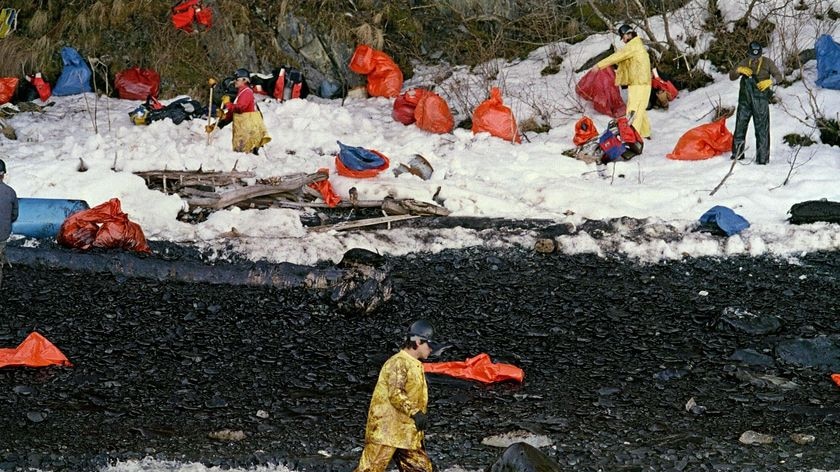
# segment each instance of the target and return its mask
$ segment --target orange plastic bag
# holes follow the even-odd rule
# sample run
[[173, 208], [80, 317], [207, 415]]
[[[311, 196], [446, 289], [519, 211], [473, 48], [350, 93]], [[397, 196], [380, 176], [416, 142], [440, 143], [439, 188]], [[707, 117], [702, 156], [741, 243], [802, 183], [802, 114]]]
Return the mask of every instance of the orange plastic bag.
[[[307, 186], [316, 190], [321, 194], [322, 198], [327, 206], [331, 208], [335, 207], [341, 202], [341, 198], [336, 193], [329, 180], [326, 179], [321, 181], [311, 183]], [[329, 174], [329, 169], [325, 168], [318, 169], [319, 173]]]
[[424, 372], [429, 373], [446, 375], [462, 379], [479, 381], [487, 384], [511, 380], [522, 383], [524, 376], [524, 371], [518, 367], [510, 364], [494, 364], [487, 353], [482, 353], [465, 361], [459, 361], [435, 363], [423, 363]]
[[9, 102], [13, 97], [17, 87], [19, 80], [17, 77], [0, 77], [0, 104], [4, 104]]
[[424, 89], [417, 88], [409, 90], [397, 97], [394, 102], [392, 114], [393, 119], [405, 125], [416, 123], [415, 112], [417, 105], [421, 99], [428, 92]]
[[370, 149], [370, 151], [382, 158], [384, 162], [381, 166], [374, 168], [359, 170], [349, 169], [341, 160], [337, 154], [335, 160], [336, 170], [338, 174], [346, 177], [359, 178], [371, 178], [376, 176], [384, 170], [388, 168], [390, 164], [388, 157], [378, 151]]
[[474, 111], [472, 121], [472, 133], [488, 132], [492, 135], [513, 142], [520, 143], [521, 139], [516, 122], [511, 109], [503, 104], [500, 88], [493, 87], [490, 92], [490, 98], [481, 103]]
[[151, 251], [146, 241], [141, 227], [128, 219], [128, 215], [122, 212], [119, 199], [115, 198], [95, 207], [75, 213], [66, 219], [62, 224], [57, 239], [58, 243], [67, 247], [86, 250], [92, 247], [109, 248], [119, 248], [147, 253]]
[[429, 132], [441, 134], [451, 132], [454, 126], [454, 119], [447, 103], [443, 98], [431, 91], [424, 91], [414, 111], [417, 127]]
[[598, 135], [598, 133], [594, 123], [588, 116], [584, 116], [578, 120], [575, 125], [575, 134], [573, 141], [576, 146], [579, 146], [587, 142]]
[[398, 97], [403, 83], [403, 74], [395, 62], [385, 53], [365, 45], [358, 45], [350, 61], [349, 68], [356, 73], [367, 76], [367, 91], [370, 96], [390, 97]]
[[678, 160], [701, 160], [710, 158], [725, 152], [732, 151], [733, 135], [726, 127], [725, 119], [719, 119], [718, 121], [698, 126], [688, 131], [680, 137], [672, 153], [666, 155], [667, 159]]
[[73, 366], [60, 350], [48, 340], [37, 332], [31, 332], [24, 341], [15, 348], [4, 348], [0, 349], [0, 368], [11, 366], [42, 367], [53, 365]]
[[839, 387], [840, 387], [840, 374], [833, 374], [832, 373], [831, 378], [835, 384]]

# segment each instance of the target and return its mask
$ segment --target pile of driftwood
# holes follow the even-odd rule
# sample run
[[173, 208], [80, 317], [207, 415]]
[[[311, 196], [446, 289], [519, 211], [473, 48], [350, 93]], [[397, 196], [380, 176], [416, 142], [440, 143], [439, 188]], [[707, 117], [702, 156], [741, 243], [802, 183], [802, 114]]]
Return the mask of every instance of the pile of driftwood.
[[424, 216], [448, 216], [450, 212], [442, 206], [410, 199], [358, 200], [355, 188], [351, 188], [347, 199], [331, 207], [321, 200], [321, 194], [309, 185], [329, 178], [327, 172], [302, 173], [257, 180], [249, 186], [247, 181], [255, 181], [255, 173], [248, 171], [205, 171], [199, 169], [195, 171], [176, 171], [162, 170], [134, 172], [144, 178], [148, 187], [169, 194], [176, 194], [182, 197], [189, 206], [190, 212], [204, 211], [209, 212], [236, 206], [245, 209], [286, 208], [295, 209], [315, 208], [324, 210], [328, 208], [345, 209], [379, 209], [384, 216], [311, 227], [312, 231], [346, 230], [356, 228], [384, 224]]

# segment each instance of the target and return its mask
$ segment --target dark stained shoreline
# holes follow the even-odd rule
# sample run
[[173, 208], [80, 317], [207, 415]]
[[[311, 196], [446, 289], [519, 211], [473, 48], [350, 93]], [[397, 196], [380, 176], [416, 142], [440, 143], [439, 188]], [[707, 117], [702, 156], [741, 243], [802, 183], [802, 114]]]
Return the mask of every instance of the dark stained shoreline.
[[[395, 296], [378, 312], [366, 319], [337, 312], [326, 295], [312, 290], [160, 282], [21, 266], [6, 270], [0, 297], [0, 347], [13, 347], [34, 329], [52, 341], [76, 364], [74, 368], [0, 369], [0, 469], [35, 466], [45, 470], [89, 470], [112, 460], [145, 457], [220, 465], [279, 463], [306, 470], [352, 471], [362, 443], [367, 402], [381, 363], [394, 350], [405, 327], [415, 318], [430, 318], [441, 336], [456, 345], [441, 360], [460, 360], [485, 351], [496, 361], [517, 364], [526, 371], [525, 384], [486, 386], [442, 378], [430, 378], [431, 426], [426, 446], [436, 465], [484, 469], [502, 452], [481, 444], [482, 437], [522, 429], [551, 437], [557, 447], [542, 449], [569, 470], [799, 470], [840, 468], [840, 389], [831, 383], [825, 370], [783, 363], [774, 350], [780, 341], [840, 334], [840, 254], [819, 253], [801, 257], [799, 265], [768, 258], [695, 259], [644, 266], [625, 259], [470, 249], [390, 258]], [[720, 320], [727, 307], [782, 320], [780, 329], [752, 335]], [[773, 444], [746, 446], [737, 440], [747, 429], [775, 436]], [[245, 432], [245, 440], [221, 443], [207, 434], [225, 429]], [[788, 437], [792, 432], [815, 435], [814, 444], [798, 445]], [[755, 360], [732, 360], [729, 356], [746, 349], [761, 355]], [[794, 381], [796, 388], [783, 388], [766, 379]], [[706, 410], [685, 411], [690, 398]], [[46, 417], [37, 424], [26, 417], [33, 411]]]

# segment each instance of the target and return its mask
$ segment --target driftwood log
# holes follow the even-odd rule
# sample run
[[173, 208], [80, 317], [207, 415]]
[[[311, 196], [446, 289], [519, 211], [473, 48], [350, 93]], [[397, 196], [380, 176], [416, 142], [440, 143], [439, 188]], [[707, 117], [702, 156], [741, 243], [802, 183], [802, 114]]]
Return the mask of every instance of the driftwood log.
[[317, 172], [315, 173], [295, 176], [281, 181], [273, 185], [253, 185], [228, 191], [220, 194], [196, 196], [193, 196], [187, 199], [187, 203], [192, 207], [199, 206], [217, 210], [226, 208], [243, 202], [262, 197], [292, 192], [307, 186], [312, 183], [328, 179], [328, 175], [324, 173]]
[[203, 190], [215, 190], [217, 186], [244, 185], [244, 179], [255, 177], [255, 173], [250, 171], [232, 171], [228, 172], [216, 171], [204, 171], [200, 169], [195, 171], [182, 171], [158, 170], [135, 172], [135, 174], [145, 179], [147, 186], [152, 187], [162, 188], [165, 193], [180, 193], [184, 189], [192, 187], [199, 187]]

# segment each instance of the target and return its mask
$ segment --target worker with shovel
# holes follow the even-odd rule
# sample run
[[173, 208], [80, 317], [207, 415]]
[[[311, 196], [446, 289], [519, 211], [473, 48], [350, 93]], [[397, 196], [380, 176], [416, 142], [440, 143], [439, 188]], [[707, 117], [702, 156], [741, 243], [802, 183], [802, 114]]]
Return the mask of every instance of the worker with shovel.
[[440, 351], [441, 347], [432, 341], [433, 328], [426, 320], [418, 320], [411, 325], [401, 350], [388, 359], [382, 367], [369, 407], [365, 438], [365, 446], [356, 472], [384, 472], [393, 457], [400, 472], [432, 472], [432, 464], [425, 450], [423, 443], [427, 420], [428, 391], [423, 366], [420, 361]]
[[[237, 90], [236, 98], [232, 102], [222, 101], [222, 115], [219, 121], [220, 127], [228, 122], [233, 121], [232, 140], [233, 150], [237, 152], [250, 152], [258, 156], [260, 148], [271, 141], [264, 123], [262, 114], [255, 102], [254, 93], [250, 86], [250, 74], [247, 69], [236, 69], [234, 84]], [[208, 132], [212, 132], [214, 125], [208, 126]]]

